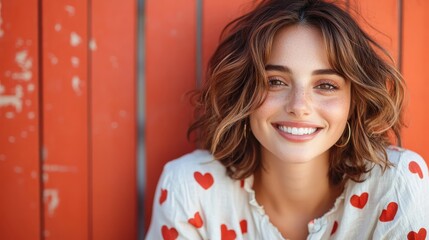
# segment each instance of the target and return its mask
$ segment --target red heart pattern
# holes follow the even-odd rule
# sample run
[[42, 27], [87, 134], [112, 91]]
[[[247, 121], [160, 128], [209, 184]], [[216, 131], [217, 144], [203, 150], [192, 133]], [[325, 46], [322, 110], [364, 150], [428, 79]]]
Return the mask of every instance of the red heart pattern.
[[409, 167], [409, 171], [414, 174], [418, 174], [419, 178], [422, 179], [423, 179], [423, 174], [422, 170], [417, 162], [413, 161], [411, 161], [408, 166]]
[[388, 222], [393, 220], [394, 219], [398, 209], [398, 204], [395, 202], [390, 202], [387, 207], [386, 209], [383, 209], [381, 214], [379, 218], [380, 221], [383, 222]]
[[241, 180], [240, 181], [240, 187], [243, 188], [244, 188], [244, 186], [245, 180], [243, 179]]
[[350, 199], [350, 201], [351, 205], [357, 208], [362, 209], [364, 208], [368, 200], [369, 195], [366, 191], [359, 196], [357, 195], [353, 195]]
[[177, 239], [178, 235], [178, 234], [177, 230], [173, 227], [172, 228], [168, 228], [168, 226], [164, 225], [163, 225], [161, 230], [162, 234], [164, 240], [173, 240]]
[[230, 231], [225, 224], [222, 224], [221, 227], [221, 240], [234, 240], [236, 239], [236, 235], [235, 231], [231, 229]]
[[194, 226], [194, 227], [199, 228], [203, 226], [203, 222], [201, 217], [198, 211], [194, 214], [194, 218], [191, 218], [187, 221]]
[[410, 240], [425, 240], [426, 238], [427, 232], [425, 228], [421, 228], [418, 233], [417, 233], [413, 231], [409, 232], [407, 236], [407, 239]]
[[241, 220], [240, 222], [240, 226], [242, 234], [246, 234], [247, 232], [247, 221], [245, 220]]
[[333, 227], [331, 231], [331, 234], [330, 234], [332, 237], [333, 233], [334, 235], [337, 230], [338, 226], [338, 222], [336, 221], [334, 221]]
[[198, 172], [194, 172], [194, 177], [198, 184], [206, 190], [210, 188], [213, 184], [214, 183], [214, 179], [212, 175], [209, 173], [205, 173], [204, 175], [201, 173], [197, 171]]
[[161, 205], [166, 201], [168, 192], [166, 189], [161, 189], [161, 193], [159, 199], [159, 204]]

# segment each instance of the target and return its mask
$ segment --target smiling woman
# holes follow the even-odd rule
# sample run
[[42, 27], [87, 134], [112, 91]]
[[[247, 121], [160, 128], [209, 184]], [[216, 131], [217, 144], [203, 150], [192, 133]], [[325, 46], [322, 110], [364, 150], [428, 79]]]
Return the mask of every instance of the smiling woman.
[[[197, 140], [202, 148], [167, 164], [159, 182], [148, 239], [331, 239], [384, 239], [425, 237], [429, 226], [429, 218], [423, 214], [429, 212], [429, 175], [424, 160], [416, 153], [391, 145], [391, 136], [395, 135], [399, 140], [402, 121], [404, 90], [402, 77], [390, 62], [385, 61], [390, 55], [367, 35], [341, 6], [319, 0], [267, 0], [261, 2], [254, 10], [228, 24], [221, 42], [210, 61], [206, 80], [202, 89], [195, 92], [197, 118], [189, 130], [189, 134], [196, 132]], [[387, 54], [382, 57], [377, 52]]]

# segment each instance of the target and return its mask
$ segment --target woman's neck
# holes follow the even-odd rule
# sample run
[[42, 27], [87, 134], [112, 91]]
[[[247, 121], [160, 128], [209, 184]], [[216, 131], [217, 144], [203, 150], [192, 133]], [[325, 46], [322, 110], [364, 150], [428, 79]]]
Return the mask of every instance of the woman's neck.
[[339, 186], [331, 186], [329, 179], [329, 157], [327, 153], [319, 158], [304, 162], [297, 163], [293, 163], [289, 161], [282, 161], [271, 156], [263, 155], [263, 168], [255, 174], [254, 187], [257, 201], [268, 211], [275, 212], [278, 216], [287, 215], [289, 216], [294, 215], [308, 221], [321, 216], [332, 208], [336, 198], [341, 194], [342, 188]]

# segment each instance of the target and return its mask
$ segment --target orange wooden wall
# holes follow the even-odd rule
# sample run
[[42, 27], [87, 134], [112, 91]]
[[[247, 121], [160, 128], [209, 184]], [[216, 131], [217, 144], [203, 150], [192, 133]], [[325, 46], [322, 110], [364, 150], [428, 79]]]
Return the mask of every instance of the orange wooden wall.
[[0, 182], [1, 189], [0, 206], [0, 239], [134, 239], [137, 235], [136, 149], [136, 30], [137, 2], [128, 0], [116, 1], [88, 0], [1, 0], [0, 5]]
[[[186, 130], [192, 120], [192, 109], [185, 93], [201, 85], [205, 67], [218, 42], [220, 31], [226, 23], [254, 6], [256, 0], [175, 0], [141, 0], [144, 4], [143, 20], [144, 41], [137, 42], [137, 0], [0, 0], [0, 191], [0, 239], [136, 239], [137, 231], [148, 227], [156, 183], [164, 163], [194, 149], [195, 145], [186, 141]], [[409, 128], [404, 130], [403, 146], [416, 151], [429, 161], [429, 150], [424, 142], [429, 130], [423, 126], [429, 119], [426, 103], [428, 99], [425, 69], [429, 64], [429, 14], [429, 2], [416, 0], [402, 1], [343, 0], [378, 31], [374, 30], [361, 20], [364, 27], [389, 50], [400, 65], [408, 86], [408, 104], [406, 118]], [[137, 166], [136, 147], [138, 134], [143, 134], [145, 151], [144, 202], [137, 201]], [[144, 109], [144, 132], [137, 132], [136, 116], [142, 104]], [[144, 72], [144, 88], [137, 89], [136, 73], [138, 68]], [[136, 55], [138, 45], [144, 47], [144, 61], [138, 65]], [[138, 225], [138, 209], [140, 205], [145, 209], [144, 225]], [[139, 104], [136, 94], [145, 96]]]

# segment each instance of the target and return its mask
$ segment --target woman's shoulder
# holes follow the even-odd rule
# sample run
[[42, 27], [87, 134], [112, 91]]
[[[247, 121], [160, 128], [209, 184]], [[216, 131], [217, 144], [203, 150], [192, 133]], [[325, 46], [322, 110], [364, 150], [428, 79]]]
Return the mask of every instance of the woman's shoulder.
[[419, 180], [425, 179], [427, 180], [429, 176], [427, 163], [425, 161], [418, 153], [402, 148], [394, 146], [389, 146], [386, 150], [389, 162], [394, 165], [381, 174], [387, 178], [393, 178], [399, 180], [410, 182], [420, 182]]

